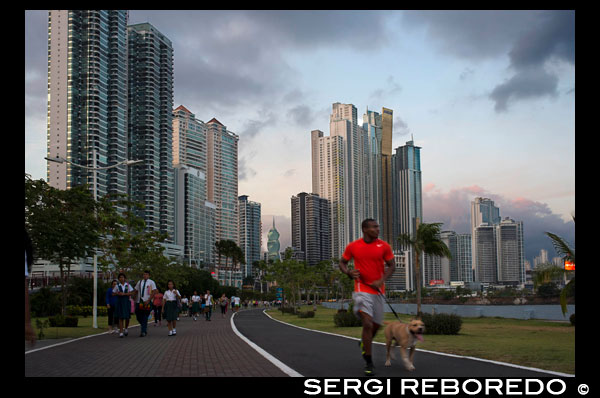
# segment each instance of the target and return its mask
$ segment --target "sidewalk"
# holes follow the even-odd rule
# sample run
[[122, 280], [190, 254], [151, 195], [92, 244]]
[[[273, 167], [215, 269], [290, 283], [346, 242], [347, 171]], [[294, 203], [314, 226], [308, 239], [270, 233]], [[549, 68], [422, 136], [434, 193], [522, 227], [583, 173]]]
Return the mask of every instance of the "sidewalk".
[[[213, 313], [210, 323], [201, 318], [196, 321], [188, 317], [181, 317], [177, 324], [177, 336], [169, 337], [165, 321], [162, 328], [149, 323], [147, 337], [139, 338], [139, 326], [129, 329], [129, 337], [119, 338], [117, 334], [103, 334], [32, 352], [25, 355], [25, 376], [67, 377], [82, 376], [125, 376], [134, 377], [175, 376], [210, 377], [231, 376], [254, 377], [281, 377], [287, 375], [253, 349], [233, 332], [230, 322], [232, 314], [229, 310], [225, 319], [219, 313]], [[36, 344], [34, 349], [42, 348]]]

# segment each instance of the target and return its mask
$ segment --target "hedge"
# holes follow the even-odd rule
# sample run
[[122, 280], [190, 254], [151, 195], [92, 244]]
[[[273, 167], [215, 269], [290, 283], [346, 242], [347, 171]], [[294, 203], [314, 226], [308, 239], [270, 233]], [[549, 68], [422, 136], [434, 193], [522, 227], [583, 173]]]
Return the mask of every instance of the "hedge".
[[48, 318], [49, 325], [52, 327], [77, 327], [78, 323], [78, 318], [73, 316], [67, 316], [65, 317], [61, 315], [55, 315], [57, 316], [52, 316]]
[[454, 335], [458, 334], [462, 326], [462, 319], [460, 316], [453, 314], [446, 314], [442, 313], [434, 314], [423, 313], [421, 318], [425, 325], [425, 333], [434, 335], [438, 334], [449, 335]]

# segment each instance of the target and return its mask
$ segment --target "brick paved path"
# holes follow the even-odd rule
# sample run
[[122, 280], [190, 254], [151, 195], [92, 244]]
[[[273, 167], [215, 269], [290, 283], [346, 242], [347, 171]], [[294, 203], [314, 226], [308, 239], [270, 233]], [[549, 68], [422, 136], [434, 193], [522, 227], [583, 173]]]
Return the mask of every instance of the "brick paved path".
[[212, 315], [212, 321], [208, 322], [201, 318], [196, 321], [187, 317], [181, 317], [177, 324], [177, 336], [169, 337], [165, 321], [162, 327], [148, 325], [148, 336], [139, 338], [139, 327], [129, 328], [129, 336], [121, 339], [117, 334], [106, 334], [88, 338], [30, 353], [25, 355], [25, 376], [136, 376], [202, 376], [217, 377], [221, 376], [278, 377], [287, 375], [253, 349], [233, 332], [230, 322], [231, 312], [223, 319], [220, 312]]

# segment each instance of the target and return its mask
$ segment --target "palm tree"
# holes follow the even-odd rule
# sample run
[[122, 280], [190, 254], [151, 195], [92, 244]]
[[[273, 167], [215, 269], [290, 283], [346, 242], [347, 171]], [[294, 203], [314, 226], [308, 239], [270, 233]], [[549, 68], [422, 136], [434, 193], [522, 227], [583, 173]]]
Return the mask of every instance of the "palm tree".
[[[569, 244], [562, 238], [550, 232], [546, 232], [546, 234], [551, 240], [557, 254], [562, 257], [566, 261], [572, 262], [575, 266], [575, 250], [569, 246]], [[567, 313], [567, 297], [571, 295], [573, 290], [575, 287], [575, 277], [573, 277], [565, 287], [561, 290], [560, 299], [560, 303], [563, 316]], [[548, 278], [545, 272], [540, 273], [540, 278]], [[574, 272], [576, 271], [568, 271], [561, 269], [561, 273]], [[573, 221], [575, 224], [575, 216], [572, 214]]]
[[412, 247], [416, 255], [415, 267], [417, 290], [417, 316], [421, 317], [421, 286], [420, 257], [423, 252], [429, 255], [451, 258], [451, 253], [445, 243], [441, 240], [439, 236], [442, 223], [428, 223], [419, 224], [418, 217], [416, 221], [417, 226], [416, 231], [416, 235], [413, 237], [404, 233], [397, 238], [400, 244]]

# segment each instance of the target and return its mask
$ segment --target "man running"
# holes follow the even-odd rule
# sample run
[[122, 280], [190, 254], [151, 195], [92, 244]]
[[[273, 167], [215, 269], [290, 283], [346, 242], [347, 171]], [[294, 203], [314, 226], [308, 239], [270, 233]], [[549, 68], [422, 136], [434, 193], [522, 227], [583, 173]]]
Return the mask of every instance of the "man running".
[[[389, 244], [382, 240], [378, 239], [379, 233], [379, 224], [373, 219], [367, 219], [362, 222], [363, 237], [351, 243], [346, 247], [339, 264], [340, 270], [354, 280], [355, 285], [353, 295], [355, 314], [362, 320], [363, 330], [360, 344], [363, 356], [366, 362], [365, 375], [370, 376], [374, 375], [372, 359], [372, 341], [379, 328], [383, 324], [384, 302], [383, 296], [385, 289], [384, 283], [393, 273], [395, 269], [394, 255]], [[354, 269], [348, 269], [347, 264], [354, 258]]]

